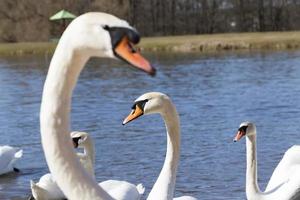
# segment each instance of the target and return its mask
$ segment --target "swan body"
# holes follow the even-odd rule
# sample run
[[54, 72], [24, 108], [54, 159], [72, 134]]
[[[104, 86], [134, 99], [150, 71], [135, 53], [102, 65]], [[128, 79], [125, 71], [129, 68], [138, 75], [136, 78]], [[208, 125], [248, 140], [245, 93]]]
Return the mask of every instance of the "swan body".
[[21, 158], [23, 154], [23, 150], [21, 150], [17, 148], [6, 145], [2, 146], [0, 146], [0, 175], [15, 171], [17, 172], [19, 171], [15, 166], [16, 161], [20, 159]]
[[30, 182], [32, 194], [32, 197], [36, 200], [59, 200], [64, 199], [66, 198], [62, 191], [60, 189], [57, 184], [53, 179], [52, 175], [49, 172], [41, 177], [38, 183], [34, 183], [32, 179]]
[[[128, 116], [123, 122], [123, 125], [145, 114], [150, 114], [159, 113], [164, 120], [167, 131], [167, 149], [165, 161], [159, 176], [152, 189], [147, 199], [150, 200], [171, 200], [173, 199], [176, 179], [177, 168], [180, 156], [180, 130], [179, 117], [177, 113], [176, 109], [170, 98], [166, 95], [162, 93], [155, 92], [151, 92], [143, 95], [136, 99], [132, 111]], [[189, 196], [184, 196], [182, 197], [174, 198], [178, 200], [195, 200], [196, 198]]]
[[274, 171], [267, 186], [265, 191], [263, 192], [260, 190], [257, 182], [257, 169], [256, 146], [256, 127], [254, 123], [248, 122], [243, 122], [240, 126], [237, 134], [234, 141], [238, 141], [244, 136], [246, 136], [247, 165], [246, 180], [246, 194], [248, 200], [287, 200], [296, 199], [300, 198], [300, 192], [299, 194], [300, 184], [300, 146], [296, 145], [290, 148], [284, 155], [282, 159]]
[[136, 30], [130, 26], [127, 22], [109, 14], [95, 12], [81, 15], [72, 21], [61, 37], [51, 61], [48, 72], [43, 91], [40, 113], [40, 123], [42, 144], [46, 160], [50, 171], [54, 179], [68, 199], [73, 200], [112, 200], [113, 198], [99, 186], [95, 180], [81, 165], [73, 149], [71, 139], [69, 135], [69, 115], [71, 104], [71, 97], [79, 75], [85, 64], [91, 57], [102, 57], [120, 59], [152, 75], [155, 75], [155, 69], [151, 67], [148, 61], [139, 54], [134, 48], [134, 44], [138, 43], [140, 38]]
[[115, 199], [120, 200], [140, 200], [145, 190], [144, 186], [141, 184], [135, 185], [130, 183], [126, 181], [112, 180], [108, 180], [100, 183], [99, 184], [100, 188], [101, 187], [109, 194]]

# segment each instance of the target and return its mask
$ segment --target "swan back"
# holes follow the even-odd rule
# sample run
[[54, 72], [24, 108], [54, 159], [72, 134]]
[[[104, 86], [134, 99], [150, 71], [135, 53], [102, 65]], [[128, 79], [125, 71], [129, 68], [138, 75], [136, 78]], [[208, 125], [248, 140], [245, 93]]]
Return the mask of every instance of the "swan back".
[[275, 169], [270, 179], [265, 191], [268, 192], [276, 191], [282, 187], [287, 191], [287, 190], [291, 190], [291, 192], [296, 192], [297, 189], [300, 189], [300, 146], [298, 145], [294, 145], [286, 151], [282, 159]]
[[47, 200], [51, 199], [49, 197], [49, 193], [44, 189], [40, 187], [35, 183], [33, 182], [35, 181], [30, 180], [30, 183], [32, 195], [33, 196], [35, 200]]
[[38, 183], [34, 183], [31, 179], [30, 183], [31, 185], [32, 196], [37, 200], [45, 200], [64, 199], [65, 197], [65, 196], [56, 183], [53, 179], [52, 175], [49, 173], [44, 175], [40, 178], [40, 179]]
[[20, 150], [20, 149], [5, 145], [0, 147], [0, 174], [4, 174], [13, 171], [15, 166], [16, 161], [20, 159], [21, 158], [23, 154], [23, 150]]
[[100, 183], [98, 184], [115, 199], [118, 200], [139, 200], [144, 192], [145, 189], [142, 184], [140, 184], [136, 186], [126, 181], [112, 180], [108, 180]]

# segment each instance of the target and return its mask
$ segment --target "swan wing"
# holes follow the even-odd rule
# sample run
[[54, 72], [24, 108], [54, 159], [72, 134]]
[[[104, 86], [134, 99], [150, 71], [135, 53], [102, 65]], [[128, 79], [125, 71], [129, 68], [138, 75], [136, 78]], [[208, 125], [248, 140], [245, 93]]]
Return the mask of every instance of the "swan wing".
[[[38, 191], [43, 191], [44, 195], [46, 193], [48, 197], [47, 199], [64, 199], [65, 197], [65, 196], [61, 190], [58, 186], [57, 184], [50, 173], [47, 173], [40, 178], [39, 182], [35, 184], [37, 186], [34, 188], [39, 188], [35, 190]], [[43, 199], [42, 197], [41, 199]]]
[[6, 146], [6, 145], [0, 147], [0, 174], [6, 173], [13, 170], [13, 166], [16, 160], [20, 158], [22, 155], [22, 150], [20, 150], [17, 148], [12, 147], [10, 146]]
[[280, 188], [286, 188], [285, 191], [289, 190], [291, 194], [292, 193], [296, 193], [297, 191], [300, 187], [300, 146], [298, 145], [294, 145], [286, 151], [282, 159], [275, 169], [266, 188], [265, 192], [271, 192], [279, 189]]
[[142, 184], [135, 185], [125, 181], [113, 180], [109, 180], [99, 183], [99, 187], [100, 186], [115, 199], [122, 200], [137, 200], [141, 199], [142, 194], [143, 194], [145, 189], [142, 185]]

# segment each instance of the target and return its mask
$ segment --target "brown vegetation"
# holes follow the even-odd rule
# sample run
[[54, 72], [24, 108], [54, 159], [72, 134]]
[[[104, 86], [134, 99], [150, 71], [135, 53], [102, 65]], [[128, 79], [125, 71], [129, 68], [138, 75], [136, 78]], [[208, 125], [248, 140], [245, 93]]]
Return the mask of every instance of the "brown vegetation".
[[48, 41], [52, 38], [59, 37], [61, 31], [61, 27], [58, 22], [50, 22], [49, 17], [61, 9], [65, 9], [77, 15], [90, 11], [99, 11], [111, 13], [127, 20], [137, 28], [143, 36], [183, 35], [188, 34], [203, 34], [233, 32], [248, 32], [281, 31], [300, 30], [300, 0], [108, 0], [14, 0], [0, 0], [0, 41], [5, 42], [36, 41]]
[[[154, 52], [206, 52], [242, 50], [275, 50], [296, 49], [300, 48], [300, 32], [269, 32], [265, 33], [238, 33], [221, 34], [199, 35], [180, 36], [158, 37], [149, 37], [143, 38], [139, 46], [143, 51]], [[52, 55], [56, 47], [56, 43], [49, 42], [47, 43], [0, 43], [0, 56], [11, 55], [37, 54], [48, 55]]]
[[62, 9], [66, 9], [71, 12], [77, 15], [90, 11], [97, 11], [108, 12], [119, 15], [124, 18], [128, 10], [128, 5], [125, 0], [112, 0], [108, 1], [104, 0], [0, 0], [0, 41], [5, 42], [14, 42], [37, 41], [48, 41], [54, 38], [58, 38], [62, 31], [61, 28], [60, 22], [49, 21], [49, 17]]

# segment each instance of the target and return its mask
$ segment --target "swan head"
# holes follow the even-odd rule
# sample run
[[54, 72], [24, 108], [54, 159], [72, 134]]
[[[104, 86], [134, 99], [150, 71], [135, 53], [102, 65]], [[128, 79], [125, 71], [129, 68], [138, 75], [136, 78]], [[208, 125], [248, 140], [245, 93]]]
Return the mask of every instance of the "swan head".
[[72, 139], [74, 148], [79, 148], [77, 147], [84, 148], [85, 145], [91, 141], [91, 139], [88, 133], [84, 132], [74, 131], [75, 132], [71, 132], [71, 135], [70, 133]]
[[172, 103], [171, 102], [170, 98], [166, 95], [162, 93], [156, 92], [150, 92], [142, 95], [136, 99], [132, 107], [132, 109], [131, 113], [127, 116], [123, 122], [123, 126], [129, 122], [134, 120], [143, 115], [158, 113], [162, 114], [167, 111], [166, 110], [168, 106], [165, 105]]
[[234, 139], [234, 143], [235, 142], [239, 141], [242, 137], [247, 136], [251, 136], [256, 134], [256, 127], [254, 123], [250, 122], [244, 122], [242, 123], [241, 123], [238, 130], [236, 135]]
[[151, 75], [155, 75], [155, 69], [150, 64], [136, 49], [134, 45], [138, 44], [140, 40], [140, 36], [136, 29], [130, 26], [126, 21], [109, 14], [97, 12], [91, 12], [81, 15], [72, 21], [63, 34], [60, 41], [67, 41], [68, 46], [64, 48], [72, 48], [74, 52], [80, 55], [85, 55], [87, 58], [92, 57], [104, 57], [120, 59], [135, 67], [144, 71]]

